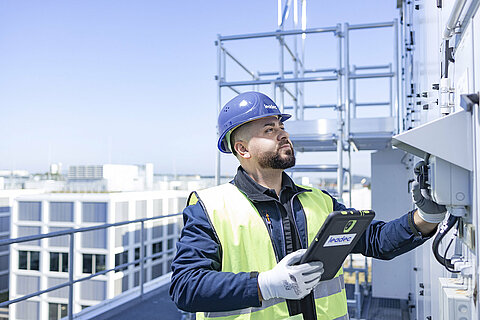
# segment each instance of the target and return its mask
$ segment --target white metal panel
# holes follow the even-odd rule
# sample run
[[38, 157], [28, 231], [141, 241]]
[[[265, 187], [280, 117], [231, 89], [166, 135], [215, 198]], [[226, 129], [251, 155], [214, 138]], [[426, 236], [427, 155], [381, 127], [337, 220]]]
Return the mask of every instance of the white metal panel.
[[395, 136], [392, 139], [392, 144], [397, 147], [423, 158], [426, 153], [437, 156], [445, 160], [471, 171], [473, 167], [472, 160], [472, 135], [471, 116], [469, 112], [461, 111], [441, 118]]
[[[372, 163], [372, 180], [371, 184], [372, 196], [372, 207], [376, 213], [376, 219], [386, 221], [390, 221], [399, 217], [412, 209], [411, 201], [411, 197], [408, 190], [408, 181], [413, 175], [412, 170], [405, 167], [403, 161], [406, 153], [398, 149], [394, 150], [389, 149], [372, 153], [371, 159]], [[372, 260], [372, 289], [374, 297], [402, 299], [407, 299], [409, 294], [413, 290], [410, 286], [410, 282], [405, 280], [412, 278], [414, 252], [410, 252], [397, 257], [392, 261]]]
[[458, 46], [455, 52], [454, 86], [455, 92], [455, 110], [460, 110], [460, 94], [466, 94], [473, 93], [473, 70], [474, 66], [473, 59], [473, 23], [471, 23], [466, 29], [461, 41]]

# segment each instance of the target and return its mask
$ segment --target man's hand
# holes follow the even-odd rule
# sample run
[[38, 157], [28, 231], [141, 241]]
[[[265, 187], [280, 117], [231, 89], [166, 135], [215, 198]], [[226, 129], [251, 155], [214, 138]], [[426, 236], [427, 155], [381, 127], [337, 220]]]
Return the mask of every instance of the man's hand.
[[293, 299], [296, 300], [301, 299], [310, 293], [314, 286], [317, 285], [324, 271], [322, 262], [313, 262], [295, 265], [301, 258], [307, 249], [301, 249], [286, 256], [271, 270], [260, 273], [258, 277], [258, 284], [263, 301], [275, 298]]
[[432, 223], [439, 223], [443, 221], [445, 217], [447, 211], [445, 206], [438, 204], [432, 200], [425, 197], [422, 193], [420, 188], [420, 184], [416, 181], [412, 185], [412, 190], [413, 200], [418, 209], [418, 213], [421, 219], [427, 222]]

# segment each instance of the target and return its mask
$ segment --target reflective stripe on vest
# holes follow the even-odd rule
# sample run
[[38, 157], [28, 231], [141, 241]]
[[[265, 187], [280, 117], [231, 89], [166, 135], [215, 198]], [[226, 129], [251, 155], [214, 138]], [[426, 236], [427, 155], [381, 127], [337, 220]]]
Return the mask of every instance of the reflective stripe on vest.
[[[314, 295], [315, 299], [322, 298], [335, 294], [342, 292], [343, 289], [345, 289], [344, 280], [343, 274], [338, 277], [325, 281], [320, 282], [314, 289]], [[285, 302], [285, 299], [275, 298], [263, 302], [262, 307], [254, 307], [235, 310], [231, 311], [221, 312], [205, 312], [204, 314], [205, 318], [218, 318], [223, 317], [236, 316], [244, 314], [251, 313], [265, 309], [276, 304]]]
[[[200, 200], [206, 212], [222, 248], [222, 271], [235, 273], [256, 271], [261, 272], [271, 270], [277, 264], [271, 240], [265, 224], [254, 206], [241, 191], [232, 184], [228, 183], [191, 194], [188, 204], [192, 204]], [[321, 281], [314, 291], [317, 319], [348, 319], [347, 302], [342, 269], [340, 269], [335, 278], [325, 281]], [[220, 319], [302, 319], [297, 317], [289, 317], [288, 310], [284, 299], [272, 299], [262, 302], [262, 306], [224, 312], [197, 313], [197, 319], [211, 318]], [[307, 230], [308, 244], [313, 240], [318, 230], [333, 209], [331, 197], [314, 188], [311, 192], [304, 192], [298, 195], [307, 219]]]

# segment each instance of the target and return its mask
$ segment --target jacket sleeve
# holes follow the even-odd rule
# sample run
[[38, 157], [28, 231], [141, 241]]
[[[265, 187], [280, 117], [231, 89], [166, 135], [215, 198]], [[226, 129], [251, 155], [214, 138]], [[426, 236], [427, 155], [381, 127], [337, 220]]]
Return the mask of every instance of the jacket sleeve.
[[170, 289], [170, 295], [178, 308], [190, 312], [204, 312], [227, 311], [251, 307], [257, 307], [261, 305], [258, 294], [257, 283], [257, 277], [251, 277], [249, 273], [241, 273], [221, 272], [221, 247], [217, 240], [213, 229], [200, 203], [186, 207], [183, 213], [184, 225], [179, 242], [177, 242], [177, 252], [172, 264], [172, 275]]
[[[366, 256], [384, 260], [390, 260], [417, 247], [427, 241], [432, 236], [416, 236], [408, 225], [408, 218], [409, 212], [397, 219], [387, 222], [373, 220], [370, 224], [353, 249], [351, 253], [360, 253]], [[332, 197], [334, 211], [351, 209], [340, 203], [336, 199]], [[328, 194], [325, 190], [324, 193]]]

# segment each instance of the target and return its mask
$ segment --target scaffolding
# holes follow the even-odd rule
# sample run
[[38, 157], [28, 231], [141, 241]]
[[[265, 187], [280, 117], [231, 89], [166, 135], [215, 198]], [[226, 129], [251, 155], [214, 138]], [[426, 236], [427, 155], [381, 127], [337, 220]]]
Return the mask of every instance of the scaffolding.
[[[396, 20], [391, 22], [351, 25], [347, 23], [325, 28], [312, 28], [301, 30], [279, 30], [271, 32], [223, 36], [219, 35], [215, 43], [217, 47], [217, 58], [218, 112], [223, 107], [222, 89], [227, 88], [239, 94], [240, 88], [249, 87], [259, 90], [267, 87], [282, 112], [291, 109], [292, 119], [285, 124], [297, 152], [314, 152], [337, 151], [337, 164], [297, 165], [289, 170], [293, 172], [337, 172], [337, 185], [336, 196], [342, 199], [345, 192], [349, 194], [349, 203], [351, 203], [351, 150], [380, 150], [389, 147], [392, 135], [398, 133], [401, 127], [399, 101], [399, 67], [397, 50], [398, 36], [398, 24]], [[394, 29], [393, 50], [394, 54], [393, 61], [386, 65], [360, 66], [350, 64], [349, 36], [352, 30], [366, 30], [389, 27]], [[226, 42], [274, 37], [279, 43], [278, 71], [253, 71], [244, 64], [225, 46]], [[306, 69], [304, 61], [305, 52], [302, 44], [302, 54], [298, 54], [296, 38], [314, 34], [330, 33], [336, 38], [337, 48], [336, 56], [337, 66], [330, 68]], [[357, 82], [366, 79], [389, 79], [389, 101], [357, 102]], [[337, 100], [335, 104], [304, 104], [304, 83], [333, 82], [337, 84]], [[231, 81], [226, 79], [227, 58], [231, 60], [247, 73], [251, 80]], [[361, 118], [357, 116], [357, 109], [363, 107], [389, 107], [388, 117]], [[334, 109], [337, 115], [336, 119], [305, 119], [305, 109]], [[221, 157], [217, 152], [215, 182], [220, 184]], [[285, 70], [285, 52], [293, 61], [293, 70]], [[294, 105], [285, 105], [285, 94], [292, 99]], [[286, 41], [286, 37], [294, 37], [293, 46]]]

